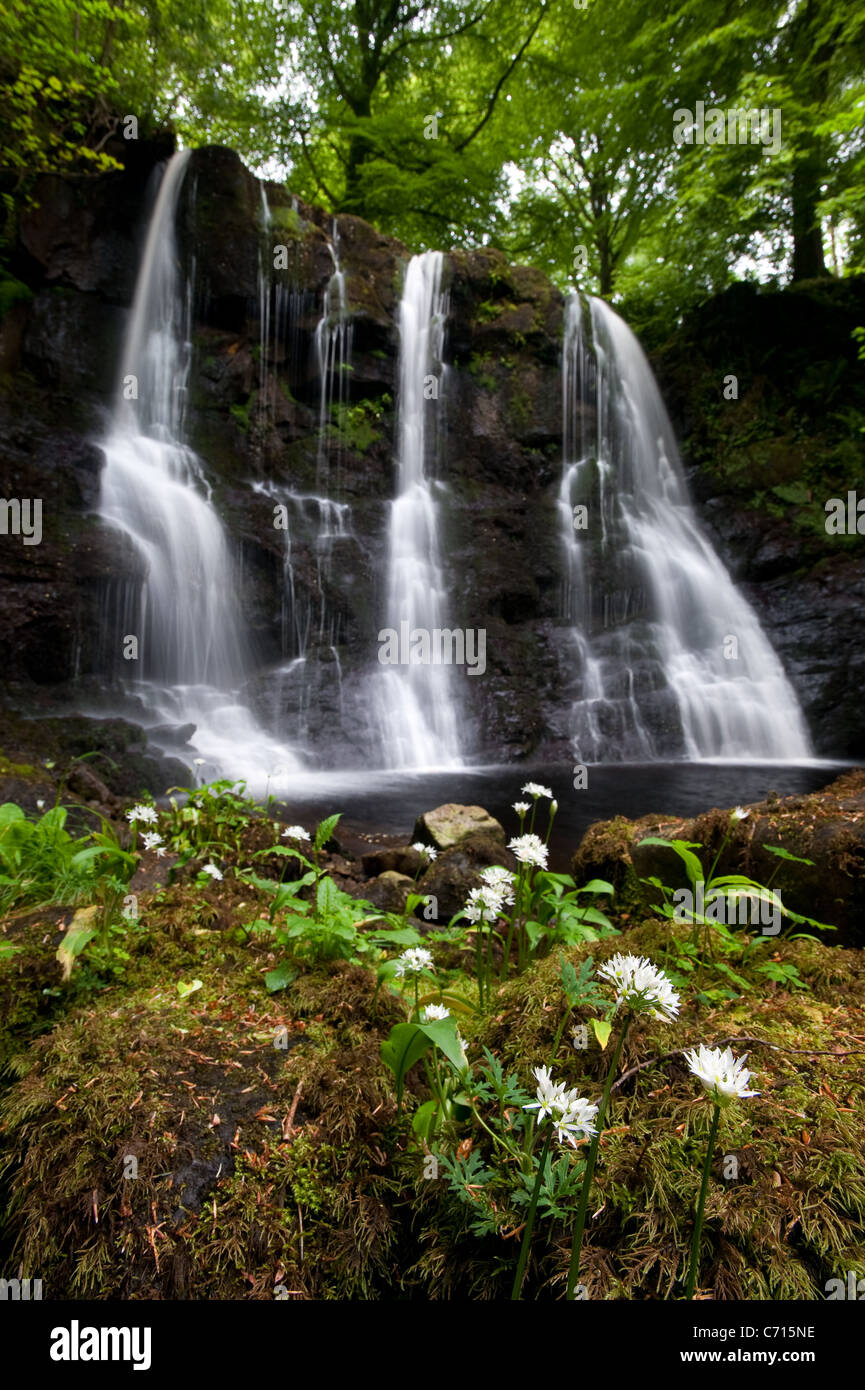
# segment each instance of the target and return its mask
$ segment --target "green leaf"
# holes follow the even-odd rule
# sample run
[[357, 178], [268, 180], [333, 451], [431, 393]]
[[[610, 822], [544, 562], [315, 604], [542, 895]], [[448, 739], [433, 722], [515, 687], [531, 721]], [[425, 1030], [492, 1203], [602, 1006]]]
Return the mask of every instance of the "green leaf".
[[787, 861], [800, 863], [810, 866], [814, 866], [814, 861], [794, 855], [782, 847], [763, 844], [762, 849], [769, 853]]
[[671, 848], [683, 862], [690, 882], [693, 886], [704, 878], [704, 872], [699, 859], [689, 851], [693, 848], [699, 848], [703, 847], [697, 842], [687, 842], [680, 840], [669, 840], [662, 837], [650, 836], [640, 841], [638, 847], [645, 845], [656, 845]]
[[417, 1025], [421, 1032], [435, 1044], [457, 1071], [462, 1072], [466, 1066], [466, 1060], [457, 1038], [457, 1028], [456, 1021], [452, 1018], [447, 1018]]
[[601, 1019], [591, 1018], [591, 1025], [601, 1049], [605, 1050], [612, 1028], [612, 1023]]
[[390, 1068], [394, 1074], [396, 1081], [398, 1108], [401, 1106], [405, 1075], [425, 1054], [429, 1049], [433, 1040], [426, 1035], [417, 1025], [405, 1022], [394, 1025], [387, 1039], [383, 1040], [380, 1046], [380, 1053], [383, 1063]]
[[367, 939], [375, 944], [379, 944], [387, 946], [391, 945], [414, 946], [422, 945], [424, 938], [414, 927], [376, 929], [365, 933]]
[[190, 982], [178, 981], [176, 985], [177, 991], [182, 1000], [202, 988], [203, 982], [199, 979], [194, 979]]
[[321, 822], [316, 831], [314, 841], [314, 847], [316, 851], [321, 850], [328, 842], [332, 836], [337, 824], [341, 818], [341, 813], [337, 813], [327, 818]]
[[592, 879], [585, 885], [577, 890], [578, 894], [587, 893], [606, 894], [611, 896], [615, 896], [615, 890], [613, 885], [606, 881], [601, 879]]
[[264, 977], [266, 987], [269, 993], [274, 993], [285, 988], [297, 978], [298, 970], [287, 963], [283, 964], [267, 972]]
[[425, 1102], [416, 1110], [412, 1118], [412, 1130], [418, 1137], [429, 1140], [434, 1131], [438, 1108], [438, 1102], [433, 1099]]
[[96, 920], [101, 910], [95, 905], [77, 910], [56, 952], [56, 958], [64, 968], [62, 977], [65, 982], [70, 978], [74, 962], [88, 944], [97, 934]]

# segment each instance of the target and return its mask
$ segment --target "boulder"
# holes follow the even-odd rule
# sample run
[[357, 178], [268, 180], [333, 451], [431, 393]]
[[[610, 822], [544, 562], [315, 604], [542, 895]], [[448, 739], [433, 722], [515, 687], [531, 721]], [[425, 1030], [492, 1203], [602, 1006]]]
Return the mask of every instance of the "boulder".
[[386, 870], [364, 886], [364, 894], [367, 899], [383, 911], [400, 913], [404, 911], [408, 896], [414, 887], [414, 878], [392, 870]]
[[417, 891], [426, 895], [432, 895], [436, 898], [438, 920], [449, 919], [465, 905], [470, 889], [480, 886], [480, 870], [493, 865], [500, 865], [512, 869], [516, 868], [516, 859], [504, 846], [503, 832], [500, 836], [485, 831], [468, 835], [457, 844], [441, 852], [419, 881]]
[[482, 835], [498, 839], [504, 844], [505, 832], [501, 824], [480, 806], [448, 803], [422, 814], [417, 820], [413, 833], [413, 839], [432, 845], [440, 850], [446, 850], [471, 836]]
[[[618, 906], [660, 899], [639, 880], [655, 875], [672, 890], [689, 886], [682, 863], [672, 849], [638, 843], [649, 836], [690, 841], [703, 847], [697, 852], [706, 867], [719, 855], [715, 875], [741, 873], [773, 888], [794, 912], [838, 928], [828, 939], [843, 945], [865, 946], [865, 770], [859, 769], [846, 773], [818, 792], [781, 798], [771, 792], [764, 801], [750, 805], [744, 818], [731, 825], [730, 809], [713, 809], [690, 821], [648, 815], [632, 822], [623, 817], [590, 826], [572, 860], [572, 873], [579, 882], [597, 874], [616, 885]], [[779, 859], [771, 850], [779, 847], [807, 863]]]
[[373, 877], [389, 871], [395, 871], [401, 875], [408, 875], [413, 879], [426, 861], [420, 852], [409, 846], [407, 847], [386, 847], [370, 851], [360, 856], [364, 876]]

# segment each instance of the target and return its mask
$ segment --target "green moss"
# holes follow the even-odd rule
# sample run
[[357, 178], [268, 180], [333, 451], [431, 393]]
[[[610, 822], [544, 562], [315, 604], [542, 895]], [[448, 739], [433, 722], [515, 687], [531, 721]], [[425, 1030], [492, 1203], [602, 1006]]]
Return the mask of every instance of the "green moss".
[[[10, 1196], [4, 1262], [45, 1280], [49, 1296], [112, 1298], [507, 1298], [517, 1251], [506, 1232], [519, 1224], [505, 1185], [500, 1234], [477, 1236], [470, 1226], [476, 1203], [423, 1176], [424, 1154], [397, 1119], [391, 1076], [380, 1063], [380, 1044], [404, 1009], [365, 968], [343, 962], [302, 972], [279, 996], [268, 996], [262, 976], [276, 961], [267, 938], [239, 945], [234, 928], [259, 914], [263, 894], [230, 880], [204, 892], [181, 882], [141, 901], [142, 935], [133, 942], [130, 982], [67, 997], [54, 1018], [38, 1020], [37, 998], [56, 946], [36, 917], [21, 935], [29, 953], [19, 978], [33, 982], [9, 1068], [14, 1079], [0, 1103], [3, 1181]], [[671, 1026], [642, 1017], [629, 1034], [621, 1068], [632, 1073], [615, 1091], [592, 1196], [583, 1275], [592, 1299], [678, 1297], [705, 1146], [707, 1112], [680, 1053], [692, 1045], [742, 1039], [762, 1097], [725, 1115], [709, 1190], [700, 1284], [714, 1298], [818, 1298], [827, 1279], [848, 1268], [865, 1273], [865, 1185], [860, 1168], [865, 1136], [865, 1084], [860, 1056], [865, 965], [860, 954], [808, 940], [777, 940], [770, 948], [779, 961], [795, 964], [810, 990], [792, 994], [736, 961], [753, 988], [715, 1010], [684, 997], [680, 1019]], [[548, 1061], [564, 1005], [556, 955], [498, 989], [490, 1017], [460, 1020], [474, 1061], [484, 1045], [530, 1086], [532, 1066]], [[569, 1232], [561, 1223], [540, 1219], [525, 1293], [530, 1297], [562, 1296], [569, 1255]], [[566, 953], [574, 963], [630, 949], [665, 965], [671, 924], [651, 919], [616, 939]], [[562, 1046], [555, 1071], [590, 1098], [598, 1097], [609, 1058], [593, 1043], [585, 1053]], [[407, 1111], [427, 1095], [422, 1068], [408, 1075]], [[467, 1124], [459, 1133], [489, 1162], [485, 1133]], [[196, 976], [202, 989], [181, 1001], [175, 984]], [[724, 1154], [736, 1157], [737, 1178], [724, 1178]], [[138, 1177], [124, 1176], [130, 1157], [137, 1159]], [[33, 1024], [52, 1030], [33, 1040]]]
[[14, 763], [0, 751], [0, 776], [26, 780], [39, 779], [41, 774], [33, 765]]
[[32, 297], [32, 292], [29, 287], [7, 272], [0, 270], [0, 321], [2, 321], [9, 312], [16, 304], [29, 301]]
[[271, 226], [276, 233], [290, 240], [297, 241], [301, 240], [305, 234], [308, 224], [302, 219], [297, 211], [289, 206], [271, 208]]
[[468, 369], [480, 389], [491, 391], [496, 390], [498, 383], [491, 370], [495, 365], [495, 359], [473, 353], [469, 361]]
[[258, 391], [252, 391], [244, 404], [235, 403], [230, 406], [230, 413], [243, 433], [247, 433], [250, 426], [250, 417], [254, 409], [258, 394]]
[[386, 394], [376, 401], [362, 400], [352, 404], [336, 403], [332, 406], [332, 437], [344, 447], [358, 453], [364, 453], [383, 436], [377, 426], [383, 421], [385, 410], [392, 404], [390, 395]]

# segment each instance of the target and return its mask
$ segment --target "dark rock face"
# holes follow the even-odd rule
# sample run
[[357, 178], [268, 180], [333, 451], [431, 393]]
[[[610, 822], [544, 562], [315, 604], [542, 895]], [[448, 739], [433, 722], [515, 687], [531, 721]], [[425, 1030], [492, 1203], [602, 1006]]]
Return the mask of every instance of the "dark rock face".
[[[313, 764], [360, 766], [370, 763], [369, 671], [375, 669], [384, 608], [389, 508], [397, 484], [394, 452], [399, 300], [408, 251], [355, 217], [333, 218], [269, 184], [265, 219], [260, 185], [230, 150], [214, 147], [193, 152], [177, 215], [182, 259], [194, 265], [193, 360], [186, 420], [190, 441], [201, 457], [241, 573], [244, 615], [256, 660], [242, 695], [269, 727], [305, 748]], [[44, 179], [22, 221], [12, 269], [34, 292], [0, 327], [0, 491], [4, 497], [43, 498], [43, 541], [30, 548], [17, 536], [0, 536], [0, 572], [5, 589], [0, 634], [13, 701], [37, 713], [57, 710], [59, 697], [101, 699], [135, 718], [134, 704], [105, 682], [118, 663], [105, 649], [105, 607], [122, 584], [140, 584], [141, 566], [128, 542], [96, 516], [102, 455], [98, 445], [111, 405], [158, 158], [166, 149], [141, 147], [123, 172], [91, 182]], [[486, 674], [476, 679], [456, 670], [464, 743], [478, 761], [569, 757], [569, 645], [560, 615], [562, 559], [556, 505], [561, 468], [561, 295], [537, 270], [510, 266], [496, 250], [451, 253], [444, 273], [449, 299], [444, 397], [448, 462], [441, 503], [441, 550], [450, 596], [447, 626], [486, 630]], [[863, 737], [853, 692], [860, 688], [865, 649], [856, 629], [856, 600], [865, 597], [865, 572], [855, 550], [819, 556], [802, 577], [801, 536], [782, 528], [777, 532], [709, 479], [696, 493], [707, 522], [793, 676], [825, 754], [860, 752]], [[316, 338], [336, 235], [352, 333], [350, 368], [329, 402], [323, 435]], [[673, 349], [661, 359], [662, 379], [688, 439], [696, 438], [684, 369]], [[317, 496], [324, 491], [350, 508], [348, 525], [333, 528], [323, 553]], [[286, 568], [286, 533], [273, 523], [280, 502], [289, 510], [292, 603]], [[269, 314], [269, 336], [262, 331], [262, 303]]]

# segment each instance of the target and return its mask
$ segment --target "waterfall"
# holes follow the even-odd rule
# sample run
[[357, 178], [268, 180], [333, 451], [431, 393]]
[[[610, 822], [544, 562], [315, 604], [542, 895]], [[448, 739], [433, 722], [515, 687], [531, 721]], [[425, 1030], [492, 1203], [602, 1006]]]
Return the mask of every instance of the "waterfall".
[[795, 760], [811, 757], [810, 739], [794, 693], [758, 620], [700, 529], [689, 498], [674, 434], [652, 371], [635, 335], [602, 300], [574, 295], [567, 302], [563, 360], [563, 470], [558, 506], [565, 560], [562, 618], [569, 630], [576, 676], [571, 730], [576, 756], [586, 762], [666, 757]]
[[[333, 273], [326, 287], [322, 315], [317, 326], [314, 343], [320, 386], [319, 421], [319, 439], [317, 457], [317, 485], [320, 491], [326, 487], [328, 479], [327, 437], [335, 406], [338, 426], [343, 426], [343, 415], [347, 402], [347, 379], [351, 370], [352, 324], [347, 308], [344, 273], [339, 262], [339, 239], [337, 222], [334, 218], [332, 229], [332, 241], [328, 243], [333, 265]], [[339, 464], [340, 449], [336, 455]]]
[[[339, 487], [338, 472], [331, 478], [330, 455], [335, 452], [339, 462], [342, 412], [347, 403], [351, 363], [352, 323], [347, 302], [345, 276], [339, 261], [337, 223], [334, 218], [329, 249], [334, 269], [325, 287], [321, 310], [313, 338], [313, 360], [319, 387], [315, 493], [304, 493], [271, 480], [252, 480], [251, 490], [277, 503], [284, 540], [281, 627], [282, 664], [272, 673], [268, 717], [277, 730], [291, 717], [295, 739], [309, 737], [308, 715], [322, 672], [315, 668], [325, 662], [327, 679], [336, 684], [340, 710], [342, 706], [342, 669], [338, 648], [342, 635], [342, 617], [329, 601], [334, 548], [357, 539], [353, 533], [351, 504], [333, 498]], [[259, 329], [262, 390], [270, 401], [276, 390], [276, 373], [269, 365], [293, 346], [283, 344], [280, 337], [296, 324], [300, 295], [273, 281], [267, 254], [259, 258]], [[269, 234], [273, 221], [265, 188], [261, 185], [263, 230]]]
[[[400, 346], [397, 449], [398, 491], [390, 513], [387, 604], [382, 627], [410, 635], [419, 630], [431, 634], [444, 626], [446, 591], [440, 555], [438, 498], [443, 488], [432, 477], [438, 458], [440, 395], [445, 376], [442, 354], [448, 301], [441, 287], [443, 256], [439, 251], [414, 256], [408, 265], [399, 313]], [[459, 676], [444, 664], [383, 666], [376, 684], [375, 715], [386, 765], [393, 767], [457, 767], [461, 765], [457, 708], [452, 683]]]
[[185, 410], [191, 359], [192, 276], [180, 279], [175, 220], [191, 152], [174, 154], [163, 174], [149, 226], [126, 339], [120, 383], [103, 451], [100, 508], [103, 519], [127, 534], [142, 562], [144, 578], [132, 593], [109, 594], [107, 620], [118, 650], [127, 636], [137, 637], [138, 657], [127, 666], [137, 679], [132, 683], [156, 722], [193, 722], [197, 728], [196, 746], [213, 768], [245, 775], [293, 760], [285, 749], [270, 743], [236, 693], [249, 668], [236, 570], [202, 462], [184, 440]]

